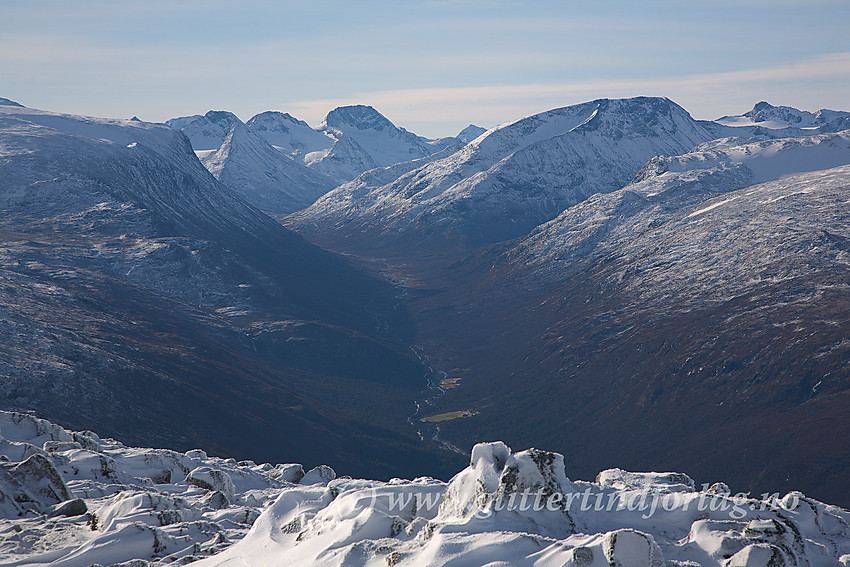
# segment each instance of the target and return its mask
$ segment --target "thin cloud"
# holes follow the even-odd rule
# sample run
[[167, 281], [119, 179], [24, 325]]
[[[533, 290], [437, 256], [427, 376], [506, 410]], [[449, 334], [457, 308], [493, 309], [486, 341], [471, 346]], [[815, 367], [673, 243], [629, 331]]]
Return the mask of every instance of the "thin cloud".
[[340, 105], [362, 103], [373, 105], [393, 119], [405, 124], [425, 124], [431, 121], [493, 124], [552, 108], [596, 98], [647, 95], [668, 96], [700, 118], [715, 118], [723, 114], [745, 111], [757, 101], [768, 97], [777, 104], [794, 104], [813, 109], [846, 106], [846, 93], [850, 91], [850, 53], [835, 53], [773, 67], [651, 80], [591, 81], [563, 84], [536, 84], [474, 87], [386, 90], [366, 92], [350, 97], [286, 103], [287, 110], [312, 122], [319, 122], [329, 109]]

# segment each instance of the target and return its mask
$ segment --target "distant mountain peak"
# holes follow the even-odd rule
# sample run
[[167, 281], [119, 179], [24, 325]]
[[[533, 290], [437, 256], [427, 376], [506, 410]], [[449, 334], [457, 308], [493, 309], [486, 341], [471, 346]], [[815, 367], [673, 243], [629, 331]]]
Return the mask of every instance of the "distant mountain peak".
[[488, 130], [484, 128], [473, 124], [470, 124], [458, 133], [456, 137], [465, 143], [468, 143]]
[[727, 126], [747, 126], [754, 125], [776, 130], [786, 128], [818, 129], [822, 132], [835, 132], [847, 129], [850, 124], [850, 112], [821, 109], [816, 112], [802, 110], [789, 106], [776, 106], [764, 101], [760, 101], [749, 111], [740, 115], [724, 116], [716, 120], [717, 123]]
[[0, 97], [0, 106], [10, 106], [23, 107], [25, 106], [12, 100]]
[[241, 123], [241, 120], [234, 114], [228, 111], [214, 110], [209, 110], [204, 116], [211, 122], [222, 125], [224, 127], [231, 127], [237, 123]]
[[277, 111], [265, 111], [254, 116], [246, 123], [249, 128], [257, 132], [269, 132], [288, 133], [293, 125], [297, 125], [306, 128], [311, 128], [307, 123], [294, 117], [288, 113]]
[[393, 130], [398, 129], [393, 123], [374, 108], [366, 105], [352, 105], [339, 107], [331, 111], [327, 116], [324, 123], [328, 127], [343, 130], [348, 126], [361, 130], [373, 130], [380, 131], [386, 129]]

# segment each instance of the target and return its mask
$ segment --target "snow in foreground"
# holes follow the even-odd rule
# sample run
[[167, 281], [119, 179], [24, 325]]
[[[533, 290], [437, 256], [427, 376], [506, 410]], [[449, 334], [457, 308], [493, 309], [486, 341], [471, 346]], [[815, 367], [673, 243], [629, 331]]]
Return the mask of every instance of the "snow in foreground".
[[201, 565], [346, 565], [558, 566], [765, 565], [850, 565], [850, 512], [809, 499], [796, 491], [783, 496], [734, 494], [722, 483], [697, 488], [687, 475], [676, 473], [631, 473], [616, 469], [601, 472], [594, 483], [567, 479], [563, 455], [532, 449], [515, 454], [501, 442], [475, 445], [470, 465], [447, 483], [433, 479], [377, 481], [337, 478], [329, 467], [318, 467], [305, 474], [301, 465], [263, 465], [209, 457], [200, 450], [181, 453], [165, 450], [131, 448], [88, 432], [72, 432], [26, 414], [0, 412], [0, 565], [153, 565], [197, 563]]

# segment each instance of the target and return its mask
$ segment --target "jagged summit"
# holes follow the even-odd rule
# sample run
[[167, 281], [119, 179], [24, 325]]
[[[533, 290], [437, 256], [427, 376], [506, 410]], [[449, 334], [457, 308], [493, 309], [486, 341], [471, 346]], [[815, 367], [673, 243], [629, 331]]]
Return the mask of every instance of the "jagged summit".
[[267, 142], [281, 152], [308, 165], [323, 158], [334, 144], [335, 139], [325, 133], [312, 128], [309, 124], [286, 113], [277, 111], [266, 111], [252, 117], [246, 124], [249, 129], [257, 134]]
[[235, 123], [241, 123], [241, 120], [234, 114], [228, 111], [216, 110], [210, 110], [204, 115], [206, 119], [213, 123], [228, 127], [232, 127]]
[[[389, 166], [433, 155], [449, 147], [459, 146], [461, 142], [455, 138], [432, 140], [418, 136], [394, 124], [372, 107], [363, 105], [338, 107], [328, 114], [325, 121], [317, 129], [285, 112], [268, 111], [257, 114], [246, 123], [247, 128], [255, 133], [277, 150], [319, 173], [333, 178], [337, 183], [350, 180], [372, 168]], [[211, 111], [206, 114], [171, 119], [166, 123], [172, 127], [181, 129], [190, 139], [200, 158], [219, 149], [235, 124], [242, 123], [234, 114], [223, 111]]]
[[350, 128], [354, 128], [358, 130], [374, 130], [379, 131], [386, 130], [395, 130], [399, 129], [393, 123], [374, 108], [366, 105], [352, 105], [339, 107], [331, 111], [327, 116], [323, 124], [325, 127], [338, 129], [344, 132]]

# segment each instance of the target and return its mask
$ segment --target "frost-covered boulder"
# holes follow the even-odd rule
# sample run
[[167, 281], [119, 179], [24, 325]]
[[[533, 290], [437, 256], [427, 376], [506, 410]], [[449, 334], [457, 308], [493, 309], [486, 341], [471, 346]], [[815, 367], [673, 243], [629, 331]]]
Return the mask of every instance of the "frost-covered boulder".
[[73, 498], [62, 477], [48, 458], [40, 454], [34, 454], [24, 461], [17, 463], [0, 463], [0, 504], [6, 514], [15, 511], [20, 515], [28, 512], [35, 513], [45, 513], [54, 505]]
[[216, 491], [220, 492], [227, 498], [228, 502], [232, 502], [235, 494], [235, 486], [229, 474], [221, 470], [215, 469], [208, 466], [202, 466], [191, 471], [186, 478], [186, 482], [192, 485], [211, 491]]
[[[622, 489], [636, 489], [645, 488], [668, 492], [693, 492], [695, 488], [695, 482], [688, 476], [681, 473], [640, 473], [628, 472], [618, 468], [604, 470], [598, 474], [596, 481], [601, 486]], [[730, 492], [727, 487], [726, 493]]]
[[25, 442], [40, 446], [46, 441], [74, 441], [72, 435], [61, 427], [50, 422], [25, 413], [0, 411], [0, 429], [3, 438], [10, 441]]
[[325, 485], [336, 478], [336, 473], [332, 468], [325, 465], [320, 465], [315, 467], [306, 473], [298, 482], [303, 485], [314, 485], [318, 484]]
[[762, 543], [749, 545], [731, 557], [723, 563], [724, 567], [783, 567], [797, 564], [793, 561], [789, 561], [789, 559], [781, 549], [773, 545]]
[[662, 551], [651, 535], [628, 529], [614, 531], [605, 535], [603, 546], [605, 557], [611, 567], [662, 567], [664, 563]]
[[71, 517], [83, 515], [88, 511], [87, 505], [83, 499], [79, 498], [60, 503], [53, 507], [51, 514], [53, 516], [62, 516]]
[[292, 483], [298, 483], [305, 475], [305, 474], [302, 464], [278, 464], [269, 471], [269, 476], [283, 482]]
[[472, 522], [487, 519], [494, 515], [506, 518], [520, 530], [526, 523], [532, 523], [546, 533], [563, 537], [572, 533], [575, 526], [569, 511], [568, 495], [574, 492], [573, 485], [565, 475], [563, 455], [555, 453], [531, 449], [514, 454], [503, 442], [477, 444], [472, 451], [470, 467], [455, 476], [449, 484], [436, 522]]

